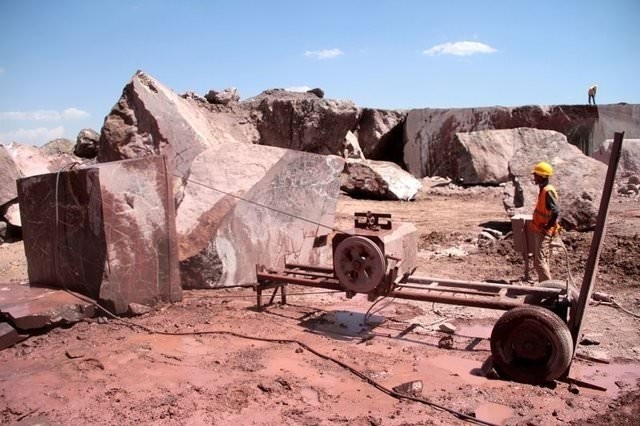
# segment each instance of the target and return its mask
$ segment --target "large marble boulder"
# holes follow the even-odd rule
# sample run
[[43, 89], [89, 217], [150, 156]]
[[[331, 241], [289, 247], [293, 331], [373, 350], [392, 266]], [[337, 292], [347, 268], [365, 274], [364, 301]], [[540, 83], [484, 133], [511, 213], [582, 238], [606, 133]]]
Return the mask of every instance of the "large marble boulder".
[[164, 158], [156, 157], [108, 163], [67, 171], [27, 177], [18, 180], [18, 191], [21, 210], [24, 243], [30, 283], [69, 289], [93, 298], [116, 314], [126, 313], [130, 303], [150, 305], [163, 301], [177, 301], [181, 299], [175, 230], [174, 201], [171, 192], [171, 177], [168, 165]]
[[544, 146], [550, 139], [557, 139], [559, 144], [566, 142], [566, 137], [560, 133], [553, 131], [528, 128], [519, 128], [515, 129], [495, 130], [485, 130], [455, 134], [453, 144], [454, 160], [457, 180], [466, 185], [495, 185], [510, 181], [509, 163], [512, 159], [516, 150], [523, 146]]
[[213, 147], [202, 152], [192, 163], [190, 181], [185, 190], [184, 198], [178, 209], [177, 225], [179, 234], [182, 283], [184, 288], [201, 288], [245, 284], [255, 282], [255, 265], [282, 266], [285, 262], [314, 263], [317, 255], [313, 250], [317, 237], [329, 233], [333, 224], [339, 188], [339, 177], [344, 165], [342, 158], [247, 144], [237, 144], [231, 149], [227, 146]]
[[404, 162], [409, 172], [418, 177], [431, 176], [443, 176], [458, 179], [457, 172], [454, 139], [456, 133], [495, 129], [510, 129], [522, 127], [555, 130], [565, 135], [570, 143], [589, 155], [617, 131], [625, 131], [626, 138], [640, 138], [640, 105], [615, 104], [594, 106], [579, 105], [465, 108], [453, 109], [415, 109], [408, 112], [404, 129]]
[[321, 98], [312, 93], [301, 93], [275, 89], [266, 91], [256, 97], [246, 101], [246, 106], [255, 110], [258, 114], [257, 127], [260, 134], [260, 144], [322, 154], [342, 155], [344, 137], [348, 131], [356, 127], [358, 116], [358, 109], [352, 101], [340, 101]]
[[530, 130], [516, 129], [488, 131], [485, 137], [489, 137], [493, 133], [497, 133], [497, 139], [505, 138], [505, 133], [518, 136], [513, 138], [513, 154], [508, 163], [510, 181], [504, 187], [504, 204], [509, 215], [533, 212], [539, 189], [533, 182], [532, 171], [536, 163], [544, 160], [554, 167], [554, 174], [550, 179], [550, 183], [558, 190], [560, 209], [560, 223], [566, 229], [574, 229], [583, 231], [594, 229], [602, 191], [606, 175], [606, 166], [600, 162], [583, 154], [578, 148], [568, 143], [566, 137], [558, 132], [535, 130], [536, 136], [522, 137], [521, 131], [529, 134]]
[[394, 163], [371, 160], [350, 160], [347, 160], [342, 178], [341, 189], [352, 196], [365, 198], [408, 201], [413, 199], [422, 187], [421, 181], [417, 179]]
[[[211, 105], [195, 96], [181, 97], [148, 75], [139, 71], [124, 89], [122, 97], [104, 122], [98, 159], [102, 161], [159, 154], [165, 154], [174, 171], [173, 192], [177, 209], [176, 216], [181, 276], [183, 287], [200, 288], [235, 285], [255, 281], [255, 265], [282, 266], [285, 259], [311, 263], [315, 255], [312, 250], [317, 237], [328, 233], [332, 224], [339, 187], [339, 177], [344, 165], [341, 158], [254, 144], [258, 138], [251, 114], [240, 105]], [[338, 142], [343, 143], [345, 131]], [[271, 102], [264, 100], [265, 109]], [[305, 94], [318, 100], [314, 94]]]

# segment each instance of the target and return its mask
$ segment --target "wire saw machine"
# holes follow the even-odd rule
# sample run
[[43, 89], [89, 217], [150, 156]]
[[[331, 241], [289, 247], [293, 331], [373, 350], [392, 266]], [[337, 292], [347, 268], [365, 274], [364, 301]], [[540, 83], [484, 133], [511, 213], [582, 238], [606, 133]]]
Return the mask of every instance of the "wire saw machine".
[[273, 302], [276, 292], [280, 290], [282, 304], [286, 303], [286, 285], [291, 284], [342, 291], [349, 297], [364, 293], [370, 301], [385, 297], [494, 309], [505, 310], [492, 329], [490, 344], [494, 367], [501, 377], [521, 382], [536, 384], [554, 380], [568, 375], [580, 334], [585, 311], [593, 288], [615, 174], [620, 155], [623, 133], [616, 133], [613, 145], [595, 230], [580, 292], [566, 281], [546, 281], [535, 286], [502, 284], [416, 276], [417, 243], [415, 226], [407, 223], [392, 223], [390, 214], [355, 213], [354, 228], [348, 231], [335, 233], [332, 240], [333, 266], [327, 267], [286, 263], [283, 269], [271, 269], [257, 264], [257, 308], [262, 309], [262, 291], [273, 288], [269, 303]]

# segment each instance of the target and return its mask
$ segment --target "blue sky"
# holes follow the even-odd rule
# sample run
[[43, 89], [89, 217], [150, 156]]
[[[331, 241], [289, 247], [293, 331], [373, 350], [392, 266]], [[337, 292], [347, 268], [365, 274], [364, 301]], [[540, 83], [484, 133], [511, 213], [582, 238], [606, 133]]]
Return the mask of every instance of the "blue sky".
[[203, 96], [208, 90], [236, 87], [244, 100], [270, 88], [322, 87], [327, 98], [355, 101], [358, 106], [390, 109], [466, 107], [539, 104], [586, 104], [588, 86], [598, 83], [597, 103], [640, 103], [640, 0], [576, 1], [513, 1], [325, 0], [321, 1], [143, 0], [114, 1], [45, 0], [0, 0], [0, 143], [18, 142], [40, 145], [60, 136], [74, 140], [81, 128], [99, 128], [136, 70], [142, 69], [177, 92], [193, 91]]

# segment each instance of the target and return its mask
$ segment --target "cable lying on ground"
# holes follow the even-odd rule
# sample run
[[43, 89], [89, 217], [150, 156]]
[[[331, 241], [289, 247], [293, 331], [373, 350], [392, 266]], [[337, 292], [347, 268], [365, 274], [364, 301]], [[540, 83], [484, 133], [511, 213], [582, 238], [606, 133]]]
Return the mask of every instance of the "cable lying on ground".
[[137, 328], [152, 334], [171, 336], [206, 335], [226, 335], [246, 339], [271, 343], [286, 344], [295, 344], [315, 355], [321, 358], [334, 363], [347, 370], [365, 382], [391, 397], [398, 399], [403, 399], [421, 403], [449, 413], [462, 420], [477, 424], [489, 426], [496, 426], [495, 424], [481, 420], [469, 415], [460, 412], [425, 399], [401, 393], [387, 388], [360, 371], [341, 361], [320, 352], [305, 343], [295, 339], [280, 339], [266, 338], [246, 335], [230, 331], [221, 330], [183, 332], [170, 332], [155, 330], [149, 327], [126, 320], [119, 317], [90, 299], [65, 289], [65, 291], [77, 298], [93, 305], [113, 319], [132, 328]]

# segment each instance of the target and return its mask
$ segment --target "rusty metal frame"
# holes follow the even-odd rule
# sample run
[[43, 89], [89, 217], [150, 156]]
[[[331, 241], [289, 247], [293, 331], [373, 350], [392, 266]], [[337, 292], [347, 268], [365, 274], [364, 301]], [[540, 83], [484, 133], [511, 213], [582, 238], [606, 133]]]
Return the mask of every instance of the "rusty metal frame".
[[[589, 255], [585, 268], [585, 273], [578, 300], [570, 300], [570, 295], [561, 295], [562, 289], [541, 287], [522, 286], [503, 284], [407, 275], [398, 277], [398, 267], [391, 268], [384, 277], [385, 281], [373, 292], [368, 294], [370, 301], [382, 296], [421, 301], [502, 310], [508, 310], [529, 303], [552, 305], [555, 311], [562, 312], [565, 317], [570, 305], [569, 318], [564, 318], [571, 332], [575, 350], [580, 333], [585, 312], [595, 281], [599, 257], [604, 237], [609, 204], [621, 151], [621, 147], [624, 133], [615, 132], [604, 188]], [[288, 263], [283, 269], [275, 270], [256, 265], [258, 304], [258, 310], [262, 309], [261, 296], [263, 289], [274, 289], [269, 303], [273, 302], [277, 290], [281, 289], [282, 303], [286, 303], [286, 284], [292, 284], [346, 292], [349, 298], [356, 294], [346, 290], [336, 277], [332, 268], [327, 267], [295, 264]], [[366, 229], [372, 228], [370, 232], [374, 235], [378, 227], [378, 218], [390, 219], [390, 215], [375, 215], [368, 213], [357, 213], [356, 224]], [[536, 296], [534, 301], [528, 301], [526, 297], [519, 296]]]
[[[387, 279], [393, 281], [386, 284], [386, 289], [383, 293], [374, 295], [429, 302], [503, 310], [508, 310], [526, 303], [520, 296], [527, 295], [534, 295], [546, 298], [556, 298], [561, 294], [562, 289], [511, 285], [485, 282], [467, 281], [415, 276], [404, 276], [393, 280], [393, 274], [387, 274]], [[332, 268], [295, 264], [286, 264], [284, 268], [276, 270], [258, 266], [256, 271], [258, 283], [256, 289], [258, 296], [258, 310], [262, 309], [261, 296], [262, 291], [268, 289], [275, 289], [271, 299], [271, 304], [278, 288], [285, 288], [289, 284], [340, 291], [346, 291], [333, 273]]]
[[624, 136], [624, 132], [615, 132], [614, 139], [611, 150], [608, 167], [594, 232], [591, 243], [589, 256], [586, 263], [584, 275], [577, 304], [574, 310], [573, 309], [568, 322], [574, 344], [574, 354], [581, 332], [584, 318], [591, 294], [594, 287], [599, 261], [600, 254], [606, 231], [606, 223], [610, 199], [613, 192], [614, 183], [619, 161], [621, 155], [622, 143]]

